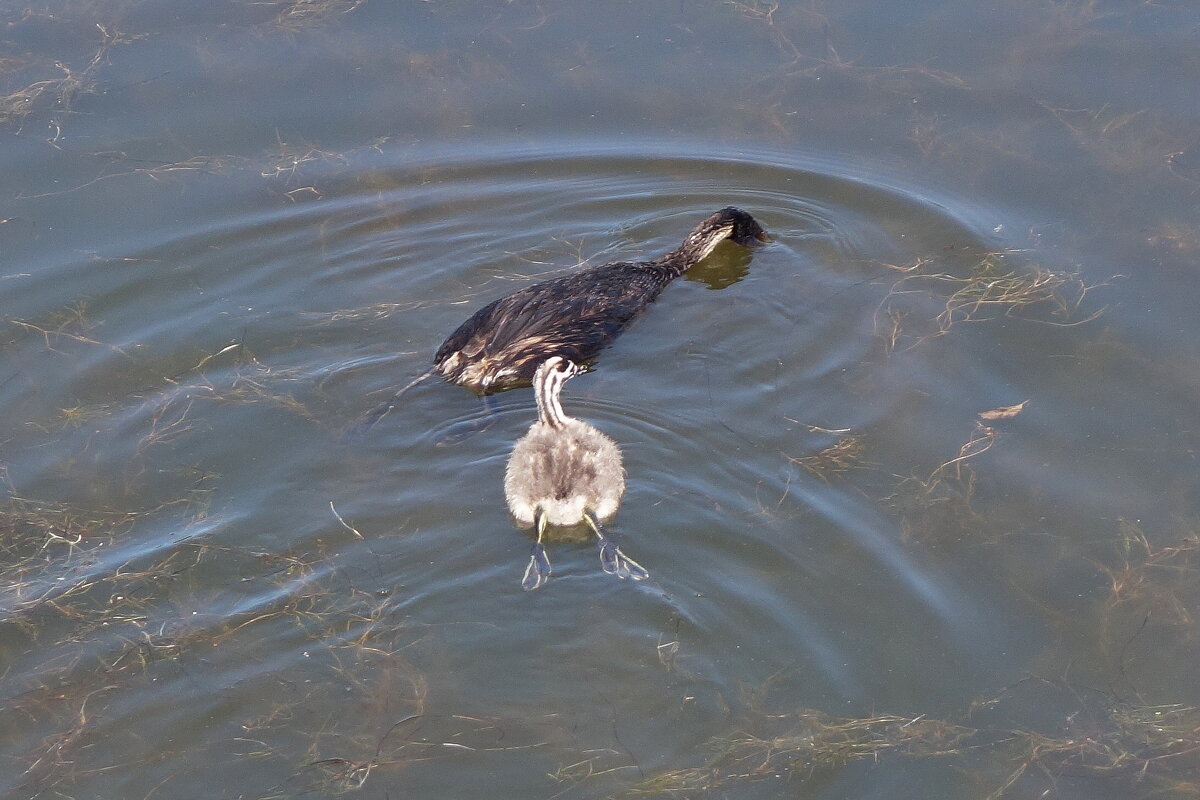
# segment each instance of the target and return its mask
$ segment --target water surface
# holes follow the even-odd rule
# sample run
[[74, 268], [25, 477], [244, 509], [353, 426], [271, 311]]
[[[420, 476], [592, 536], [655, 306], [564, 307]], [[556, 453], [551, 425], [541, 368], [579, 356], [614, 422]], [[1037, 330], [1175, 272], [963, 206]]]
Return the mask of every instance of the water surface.
[[[9, 797], [611, 797], [1192, 797], [1200, 780], [1196, 609], [1197, 191], [1196, 11], [1186, 4], [859, 2], [838, 4], [347, 2], [181, 4], [136, 1], [40, 4], [1, 13], [0, 373], [2, 513], [0, 792]], [[534, 418], [528, 389], [498, 394], [493, 425], [459, 442], [446, 439], [487, 414], [477, 396], [435, 380], [418, 385], [363, 441], [341, 439], [358, 416], [425, 370], [438, 343], [478, 306], [547, 275], [669, 251], [708, 213], [731, 203], [752, 212], [774, 239], [753, 252], [725, 244], [676, 283], [564, 395], [564, 405], [621, 443], [630, 485], [612, 530], [653, 577], [634, 585], [606, 576], [587, 541], [553, 542], [551, 583], [531, 594], [519, 586], [531, 541], [507, 515], [500, 485], [509, 449]]]

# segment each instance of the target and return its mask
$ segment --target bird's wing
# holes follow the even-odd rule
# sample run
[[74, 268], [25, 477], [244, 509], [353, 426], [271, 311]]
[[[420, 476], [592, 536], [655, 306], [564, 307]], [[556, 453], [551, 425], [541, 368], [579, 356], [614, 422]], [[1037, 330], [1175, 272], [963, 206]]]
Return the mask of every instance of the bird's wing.
[[479, 310], [450, 336], [437, 351], [434, 359], [437, 364], [457, 351], [472, 359], [482, 355], [497, 355], [507, 348], [534, 349], [546, 357], [557, 354], [577, 362], [590, 359], [631, 321], [657, 293], [658, 282], [637, 269], [619, 270], [619, 265], [606, 265], [602, 281], [596, 271], [590, 270], [536, 284], [497, 300]]

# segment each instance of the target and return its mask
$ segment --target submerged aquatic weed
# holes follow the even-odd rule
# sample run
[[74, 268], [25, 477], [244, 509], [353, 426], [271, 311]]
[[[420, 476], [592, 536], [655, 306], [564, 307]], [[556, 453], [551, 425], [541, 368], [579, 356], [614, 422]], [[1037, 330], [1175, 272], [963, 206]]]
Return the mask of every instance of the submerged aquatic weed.
[[[886, 265], [902, 274], [878, 305], [875, 314], [875, 327], [889, 352], [897, 349], [906, 336], [912, 340], [906, 349], [910, 349], [929, 339], [946, 334], [959, 324], [980, 322], [1021, 314], [1042, 323], [1071, 327], [1096, 319], [1104, 312], [1103, 308], [1083, 317], [1077, 316], [1088, 293], [1098, 286], [1086, 284], [1076, 273], [1053, 270], [1035, 264], [1018, 267], [1007, 264], [1005, 251], [984, 254], [972, 262], [966, 274], [955, 274], [942, 259], [920, 259], [907, 266]], [[933, 302], [941, 305], [940, 311], [910, 334], [905, 329], [919, 312], [902, 306], [902, 301], [909, 305]], [[1032, 316], [1035, 309], [1043, 312], [1040, 317]]]
[[958, 752], [963, 741], [976, 733], [975, 729], [921, 716], [913, 717], [882, 715], [861, 718], [837, 717], [810, 708], [785, 716], [791, 729], [776, 735], [760, 736], [748, 733], [713, 741], [721, 755], [721, 764], [731, 764], [745, 774], [765, 776], [783, 770], [812, 770], [841, 766], [861, 758], [874, 757], [889, 751], [902, 751], [915, 756], [943, 755]]
[[957, 455], [940, 464], [926, 477], [909, 476], [901, 479], [894, 492], [884, 499], [899, 512], [904, 538], [929, 545], [968, 537], [983, 528], [984, 519], [972, 506], [978, 478], [971, 461], [992, 449], [1002, 434], [998, 427], [984, 423], [998, 423], [1011, 420], [1019, 415], [1028, 401], [1000, 407], [979, 412], [971, 435], [960, 447]]
[[[0, 508], [0, 587], [0, 610], [10, 615], [51, 605], [62, 613], [68, 613], [64, 600], [88, 590], [103, 580], [128, 580], [135, 574], [120, 571], [108, 578], [96, 578], [86, 568], [95, 562], [100, 549], [113, 546], [142, 520], [159, 515], [175, 506], [190, 507], [197, 516], [203, 514], [200, 493], [170, 501], [144, 511], [121, 511], [113, 509], [89, 509], [68, 504], [11, 496]], [[203, 492], [203, 486], [197, 485], [198, 492]]]
[[[215, 545], [205, 537], [185, 538], [167, 551], [140, 555], [132, 537], [171, 510], [184, 515], [184, 526], [203, 518], [204, 510], [190, 497], [143, 512], [96, 511], [13, 498], [0, 515], [1, 575], [9, 595], [3, 598], [6, 644], [21, 655], [5, 676], [5, 707], [22, 718], [33, 745], [20, 755], [16, 784], [29, 797], [54, 790], [69, 795], [71, 786], [87, 775], [114, 768], [87, 758], [106, 724], [111, 705], [163, 675], [162, 663], [187, 671], [197, 658], [206, 659], [236, 640], [253, 641], [267, 623], [290, 623], [321, 644], [334, 684], [317, 681], [307, 697], [245, 722], [240, 744], [253, 743], [244, 756], [295, 759], [262, 741], [267, 733], [291, 728], [312, 693], [354, 690], [373, 709], [424, 708], [425, 678], [398, 654], [418, 637], [387, 619], [388, 601], [375, 593], [347, 589], [345, 575], [329, 566], [331, 556], [319, 539], [316, 547], [286, 554]], [[245, 576], [233, 587], [194, 581], [194, 573], [215, 569]], [[370, 768], [325, 780], [323, 789], [352, 788], [356, 773], [364, 781]], [[247, 593], [265, 602], [245, 604]], [[268, 584], [256, 593], [247, 583]], [[113, 555], [129, 551], [126, 561]]]
[[1169, 651], [1175, 656], [1168, 661], [1193, 661], [1200, 632], [1196, 611], [1200, 604], [1200, 536], [1193, 531], [1168, 543], [1155, 544], [1136, 521], [1117, 520], [1119, 538], [1114, 548], [1091, 559], [1097, 570], [1107, 581], [1107, 594], [1101, 613], [1101, 646], [1112, 667], [1125, 683], [1137, 693], [1134, 676], [1162, 662]]
[[267, 5], [277, 7], [279, 11], [269, 25], [270, 28], [289, 33], [295, 33], [325, 26], [340, 16], [348, 14], [365, 4], [367, 0], [273, 0], [267, 3], [255, 2], [254, 5]]
[[831, 429], [805, 423], [790, 417], [785, 417], [788, 421], [805, 427], [810, 433], [833, 438], [833, 442], [814, 453], [803, 456], [792, 456], [785, 452], [781, 453], [788, 461], [801, 467], [813, 475], [827, 482], [830, 477], [843, 474], [860, 465], [862, 454], [865, 448], [863, 435], [851, 432], [851, 429]]
[[12, 717], [19, 714], [24, 730], [42, 733], [42, 740], [17, 757], [17, 772], [9, 774], [30, 794], [68, 783], [79, 769], [80, 752], [93, 740], [95, 721], [111, 698], [127, 687], [126, 681], [149, 671], [155, 663], [177, 659], [192, 633], [165, 607], [164, 596], [197, 562], [195, 548], [180, 547], [167, 554], [140, 555], [135, 541], [145, 525], [160, 524], [168, 517], [185, 526], [205, 518], [208, 483], [202, 479], [187, 494], [142, 510], [99, 509], [20, 497], [12, 492], [0, 508], [0, 626], [11, 661], [6, 669], [4, 702]]
[[955, 540], [969, 535], [982, 527], [983, 519], [971, 505], [976, 489], [977, 474], [969, 462], [992, 448], [999, 437], [999, 431], [978, 421], [969, 439], [961, 446], [957, 455], [941, 464], [927, 477], [910, 476], [901, 479], [894, 492], [884, 499], [899, 513], [903, 536], [910, 540], [930, 544]]
[[[974, 702], [962, 720], [926, 716], [882, 715], [843, 718], [808, 708], [782, 714], [756, 710], [735, 734], [710, 738], [707, 748], [710, 754], [703, 765], [656, 773], [628, 789], [627, 796], [698, 796], [729, 789], [739, 784], [775, 778], [804, 781], [853, 762], [887, 757], [939, 759], [957, 768], [992, 777], [991, 800], [1003, 799], [1019, 781], [1037, 776], [1052, 785], [1056, 780], [1105, 776], [1123, 778], [1163, 797], [1188, 797], [1200, 788], [1200, 709], [1180, 704], [1136, 705], [1106, 696], [1085, 702], [1074, 688], [1061, 682], [1029, 679], [994, 696]], [[1011, 703], [1016, 705], [1046, 691], [1074, 706], [1057, 731], [1018, 726], [981, 726], [968, 720], [983, 709], [993, 715]]]
[[[73, 59], [64, 56], [44, 59], [31, 56], [18, 60], [8, 59], [4, 70], [0, 71], [0, 80], [8, 75], [34, 73], [38, 76], [21, 87], [4, 86], [7, 80], [0, 83], [0, 124], [20, 124], [25, 118], [42, 109], [48, 109], [58, 113], [50, 123], [54, 134], [46, 141], [57, 148], [62, 135], [62, 114], [70, 113], [79, 97], [97, 92], [98, 74], [108, 62], [110, 51], [115, 47], [133, 42], [142, 37], [121, 32], [113, 24], [96, 21], [93, 29], [99, 32], [100, 41], [85, 64], [72, 66]], [[21, 20], [9, 23], [8, 36], [19, 39], [22, 24], [34, 19], [38, 24], [69, 27], [71, 22], [49, 13], [28, 12]]]
[[60, 352], [60, 348], [69, 344], [81, 344], [105, 347], [121, 355], [128, 357], [127, 353], [119, 347], [98, 340], [89, 336], [94, 326], [88, 314], [88, 305], [86, 301], [78, 301], [46, 314], [42, 319], [30, 320], [14, 318], [7, 320], [15, 334], [7, 344], [16, 344], [29, 335], [40, 336], [47, 352]]
[[835, 443], [810, 455], [797, 457], [785, 455], [788, 461], [798, 465], [821, 480], [828, 481], [830, 477], [848, 472], [859, 463], [864, 447], [862, 435], [848, 434], [839, 437]]
[[795, 712], [756, 717], [747, 728], [731, 736], [713, 737], [706, 747], [712, 754], [707, 765], [663, 772], [652, 776], [630, 788], [628, 795], [688, 795], [708, 792], [745, 782], [784, 777], [807, 777], [818, 771], [836, 768], [864, 758], [873, 759], [890, 752], [917, 757], [945, 756], [962, 752], [965, 742], [977, 733], [976, 729], [936, 719], [882, 715], [858, 718], [833, 716], [814, 709], [802, 709]]
[[662, 795], [679, 796], [686, 796], [708, 792], [725, 784], [720, 770], [701, 767], [695, 767], [661, 772], [642, 780], [624, 793], [629, 796], [658, 796]]
[[995, 710], [1022, 691], [1031, 698], [1055, 704], [1066, 700], [1067, 711], [1058, 730], [1035, 729], [1031, 727], [986, 730], [990, 771], [1005, 778], [988, 797], [999, 800], [1020, 780], [1041, 776], [1041, 781], [1092, 777], [1123, 778], [1131, 787], [1141, 785], [1143, 796], [1194, 797], [1200, 790], [1200, 709], [1182, 704], [1149, 704], [1126, 702], [1106, 694], [1088, 693], [1096, 699], [1086, 700], [1077, 688], [1062, 681], [1030, 678], [994, 697], [975, 704]]
[[1066, 129], [1073, 141], [1093, 158], [1097, 165], [1114, 173], [1127, 174], [1158, 169], [1163, 164], [1163, 154], [1179, 143], [1188, 139], [1170, 131], [1170, 122], [1162, 118], [1158, 111], [1145, 108], [1134, 110], [1121, 109], [1107, 103], [1094, 109], [1062, 108], [1040, 100], [1038, 104]]
[[1159, 624], [1191, 625], [1194, 621], [1193, 612], [1189, 609], [1200, 596], [1200, 535], [1192, 535], [1173, 545], [1155, 546], [1137, 523], [1126, 520], [1118, 520], [1120, 563], [1112, 566], [1097, 561], [1097, 566], [1109, 579], [1110, 589], [1107, 605], [1110, 612], [1124, 606], [1137, 606], [1143, 610], [1153, 609]]

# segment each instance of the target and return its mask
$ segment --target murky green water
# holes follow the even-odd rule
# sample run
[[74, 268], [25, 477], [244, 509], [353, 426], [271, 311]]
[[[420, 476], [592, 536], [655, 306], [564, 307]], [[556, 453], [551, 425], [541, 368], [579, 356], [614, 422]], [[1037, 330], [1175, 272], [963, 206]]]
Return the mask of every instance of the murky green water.
[[[6, 494], [0, 506], [0, 794], [6, 797], [592, 797], [1185, 798], [1200, 787], [1198, 358], [1199, 12], [1192, 3], [894, 3], [170, 2], [105, 0], [0, 9], [0, 473]], [[543, 276], [671, 250], [701, 218], [730, 203], [754, 213], [775, 240], [752, 253], [727, 244], [680, 280], [565, 393], [564, 404], [621, 443], [630, 484], [613, 529], [652, 579], [628, 585], [602, 573], [592, 544], [553, 543], [554, 578], [534, 594], [520, 590], [530, 540], [509, 520], [500, 486], [508, 451], [534, 417], [528, 389], [499, 394], [494, 425], [454, 445], [445, 436], [486, 416], [478, 397], [440, 381], [422, 383], [361, 442], [341, 442], [354, 419], [427, 368], [435, 347], [478, 306]]]

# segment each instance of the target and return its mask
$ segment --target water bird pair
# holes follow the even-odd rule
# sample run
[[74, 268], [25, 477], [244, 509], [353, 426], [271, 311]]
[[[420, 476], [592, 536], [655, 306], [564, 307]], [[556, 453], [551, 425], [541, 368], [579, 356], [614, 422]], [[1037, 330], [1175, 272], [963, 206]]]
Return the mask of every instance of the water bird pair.
[[615, 442], [593, 426], [564, 414], [559, 397], [564, 383], [579, 372], [578, 360], [592, 357], [636, 317], [669, 282], [708, 255], [726, 237], [746, 246], [768, 239], [752, 216], [731, 206], [712, 215], [697, 227], [677, 250], [651, 262], [617, 262], [531, 286], [480, 309], [441, 345], [435, 358], [435, 369], [447, 378], [484, 394], [532, 377], [539, 418], [515, 445], [506, 470], [504, 486], [508, 508], [521, 525], [534, 528], [537, 537], [521, 584], [531, 591], [547, 582], [552, 569], [543, 544], [547, 526], [571, 526], [586, 523], [598, 539], [603, 571], [623, 579], [644, 580], [650, 573], [623, 553], [601, 525], [615, 514], [625, 490], [625, 477], [621, 453]]
[[365, 416], [351, 432], [364, 432], [386, 415], [409, 388], [436, 373], [483, 396], [533, 382], [539, 418], [515, 446], [506, 471], [505, 490], [508, 506], [519, 523], [535, 528], [537, 538], [521, 585], [529, 591], [543, 585], [552, 571], [543, 543], [547, 526], [571, 526], [586, 522], [599, 540], [602, 569], [621, 578], [644, 579], [649, 573], [620, 550], [600, 524], [616, 512], [625, 488], [622, 455], [614, 442], [594, 427], [564, 414], [559, 397], [563, 384], [630, 325], [669, 283], [702, 260], [726, 239], [748, 248], [770, 240], [751, 214], [731, 206], [715, 212], [694, 228], [677, 248], [655, 260], [613, 262], [535, 284], [494, 301], [478, 310], [445, 340], [434, 355], [434, 367]]

